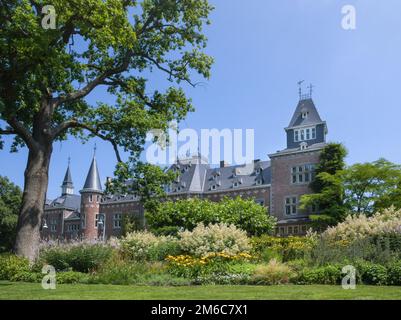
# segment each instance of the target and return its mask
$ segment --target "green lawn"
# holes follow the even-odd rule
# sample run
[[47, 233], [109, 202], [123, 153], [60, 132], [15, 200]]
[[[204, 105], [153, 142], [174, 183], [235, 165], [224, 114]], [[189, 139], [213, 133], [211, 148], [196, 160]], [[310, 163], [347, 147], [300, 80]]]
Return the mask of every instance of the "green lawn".
[[265, 300], [276, 299], [397, 299], [401, 299], [401, 287], [377, 286], [359, 286], [354, 290], [345, 290], [338, 286], [312, 285], [308, 286], [294, 285], [270, 286], [204, 286], [182, 287], [160, 287], [138, 286], [96, 285], [58, 285], [55, 290], [46, 290], [42, 289], [40, 284], [24, 283], [16, 283], [0, 281], [0, 299], [91, 299], [130, 299], [134, 300], [149, 299], [162, 300], [185, 299], [197, 299], [201, 300], [212, 299], [230, 300], [233, 299], [241, 300], [246, 299], [261, 299]]

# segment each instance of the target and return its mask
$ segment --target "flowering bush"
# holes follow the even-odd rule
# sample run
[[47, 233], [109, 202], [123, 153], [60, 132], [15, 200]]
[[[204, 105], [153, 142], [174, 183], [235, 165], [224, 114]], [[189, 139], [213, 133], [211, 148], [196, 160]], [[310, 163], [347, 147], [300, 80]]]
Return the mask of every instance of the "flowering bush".
[[227, 225], [223, 223], [217, 224], [213, 224], [206, 226], [200, 223], [191, 231], [183, 231], [179, 233], [180, 243], [180, 248], [186, 253], [198, 257], [203, 257], [208, 254], [212, 254], [216, 252], [220, 252], [228, 255], [233, 256], [242, 252], [249, 252], [251, 248], [246, 232], [239, 229], [233, 225]]
[[263, 260], [269, 261], [273, 258], [281, 260], [286, 261], [303, 258], [306, 252], [310, 250], [313, 246], [315, 242], [314, 238], [308, 237], [289, 237], [283, 238], [264, 235], [265, 236], [255, 237], [251, 239], [252, 251]]
[[137, 261], [149, 260], [150, 261], [158, 260], [162, 260], [168, 255], [173, 255], [179, 253], [179, 244], [177, 239], [170, 236], [157, 236], [149, 232], [145, 231], [136, 231], [128, 234], [120, 240], [121, 249], [124, 256]]
[[351, 242], [358, 239], [375, 236], [382, 236], [401, 235], [401, 210], [396, 210], [393, 206], [392, 208], [386, 209], [382, 212], [379, 212], [370, 217], [364, 215], [348, 216], [344, 222], [338, 224], [337, 226], [328, 228], [323, 234], [323, 237], [329, 240], [336, 241], [342, 240]]
[[229, 270], [229, 266], [233, 263], [244, 262], [252, 259], [252, 256], [245, 252], [243, 252], [233, 255], [222, 252], [217, 253], [209, 253], [202, 257], [196, 257], [188, 255], [171, 256], [167, 256], [166, 260], [169, 264], [169, 269], [172, 274], [189, 278], [199, 277], [201, 275], [216, 273], [216, 272], [221, 273]]

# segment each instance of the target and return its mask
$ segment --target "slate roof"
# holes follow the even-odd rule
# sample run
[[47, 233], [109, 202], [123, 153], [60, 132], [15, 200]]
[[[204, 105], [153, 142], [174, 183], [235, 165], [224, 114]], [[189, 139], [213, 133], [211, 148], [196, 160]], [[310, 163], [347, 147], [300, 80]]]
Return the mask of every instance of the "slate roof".
[[46, 206], [45, 204], [45, 209], [55, 208], [71, 210], [75, 211], [80, 212], [81, 195], [67, 194], [59, 197], [54, 200], [50, 201], [47, 201]]
[[66, 186], [72, 188], [73, 186], [72, 176], [71, 175], [70, 167], [69, 165], [65, 174], [64, 181], [63, 179], [63, 184], [61, 185]]
[[102, 189], [100, 177], [97, 165], [96, 159], [94, 156], [87, 176], [83, 189], [82, 188], [81, 192], [92, 192], [90, 191], [102, 192]]
[[169, 168], [169, 170], [179, 171], [179, 176], [175, 182], [170, 187], [167, 193], [195, 193], [212, 192], [263, 185], [271, 184], [271, 174], [270, 161], [262, 161], [256, 160], [253, 167], [249, 169], [242, 165], [237, 165], [213, 168], [203, 161], [197, 161], [195, 156], [185, 160], [180, 160]]
[[[314, 104], [313, 100], [309, 98], [309, 99], [300, 100], [298, 104], [291, 120], [288, 126], [288, 128], [315, 124], [323, 122]], [[303, 112], [307, 112], [308, 114], [306, 118], [303, 118], [302, 115]]]

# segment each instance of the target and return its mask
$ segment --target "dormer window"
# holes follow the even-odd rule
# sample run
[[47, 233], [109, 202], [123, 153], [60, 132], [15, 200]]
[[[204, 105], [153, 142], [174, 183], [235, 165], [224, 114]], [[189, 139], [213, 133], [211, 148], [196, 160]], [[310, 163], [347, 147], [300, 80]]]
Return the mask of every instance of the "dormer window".
[[300, 145], [300, 149], [303, 150], [307, 149], [308, 146], [306, 142], [302, 142]]
[[260, 174], [262, 171], [263, 170], [259, 167], [260, 168], [256, 168], [255, 172], [256, 174]]
[[307, 111], [303, 111], [302, 114], [302, 118], [305, 119], [308, 117], [309, 112]]

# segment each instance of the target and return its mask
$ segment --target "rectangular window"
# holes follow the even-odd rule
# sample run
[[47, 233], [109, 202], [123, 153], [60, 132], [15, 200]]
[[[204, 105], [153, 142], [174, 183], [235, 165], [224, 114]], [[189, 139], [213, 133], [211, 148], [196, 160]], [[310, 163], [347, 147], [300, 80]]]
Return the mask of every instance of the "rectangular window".
[[98, 223], [100, 218], [100, 214], [96, 214], [95, 217], [95, 227], [97, 228], [98, 227]]
[[293, 196], [289, 197], [286, 197], [285, 200], [285, 214], [288, 215], [296, 215], [297, 213], [297, 197]]
[[292, 184], [309, 184], [314, 179], [315, 175], [315, 165], [309, 164], [306, 165], [293, 167], [292, 166], [291, 172], [292, 176], [291, 180]]
[[57, 225], [51, 225], [50, 228], [51, 232], [56, 232], [57, 230]]
[[280, 235], [284, 235], [285, 233], [285, 228], [284, 227], [280, 227]]
[[294, 227], [290, 226], [288, 228], [288, 234], [293, 234], [293, 228]]
[[295, 142], [299, 142], [309, 140], [316, 139], [316, 127], [310, 127], [308, 128], [298, 129], [294, 130], [294, 140]]
[[312, 128], [311, 130], [312, 134], [311, 135], [312, 139], [315, 139], [316, 137], [316, 128]]
[[122, 214], [114, 214], [113, 217], [113, 228], [116, 229], [120, 229], [122, 226]]
[[92, 202], [93, 200], [93, 196], [91, 195], [89, 195], [89, 202]]
[[294, 233], [294, 234], [298, 234], [299, 232], [299, 227], [298, 226], [294, 226], [294, 231], [293, 229]]

